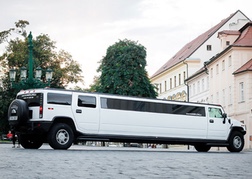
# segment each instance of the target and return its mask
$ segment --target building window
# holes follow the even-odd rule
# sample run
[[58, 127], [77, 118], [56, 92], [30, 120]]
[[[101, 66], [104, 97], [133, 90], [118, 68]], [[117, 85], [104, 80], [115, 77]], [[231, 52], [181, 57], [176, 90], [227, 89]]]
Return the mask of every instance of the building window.
[[232, 104], [232, 89], [230, 85], [229, 88], [229, 104]]
[[226, 70], [225, 69], [225, 60], [223, 60], [222, 63], [222, 71]]
[[222, 90], [223, 96], [222, 97], [224, 98], [222, 99], [223, 101], [223, 106], [225, 106], [225, 89]]
[[212, 46], [211, 45], [207, 45], [207, 51], [211, 51], [212, 50]]
[[172, 78], [170, 78], [170, 89], [172, 89]]
[[192, 92], [194, 96], [195, 92], [195, 82], [193, 85], [193, 92]]
[[229, 68], [232, 64], [232, 59], [231, 54], [228, 58], [228, 62]]
[[192, 94], [192, 85], [190, 85], [189, 88], [189, 95], [191, 98]]
[[174, 76], [174, 87], [176, 87], [176, 76]]
[[213, 68], [211, 68], [210, 73], [211, 79], [213, 76]]
[[200, 81], [198, 81], [197, 84], [197, 92], [200, 93]]
[[242, 82], [239, 84], [240, 88], [240, 100], [241, 102], [245, 101], [244, 92], [244, 83]]
[[216, 67], [216, 74], [219, 74], [219, 64], [217, 64]]
[[179, 74], [179, 85], [181, 85], [181, 74]]
[[206, 81], [207, 85], [206, 83], [207, 88], [206, 88], [208, 91], [209, 87], [209, 77], [207, 75], [207, 83]]
[[230, 45], [230, 41], [226, 41], [226, 46], [229, 46]]
[[219, 92], [217, 92], [216, 95], [216, 102], [218, 105], [219, 101]]
[[184, 78], [183, 78], [185, 81], [186, 77], [186, 72], [184, 70], [183, 74]]
[[202, 91], [206, 90], [205, 89], [204, 79], [202, 79]]
[[162, 83], [160, 83], [159, 88], [159, 92], [161, 95], [162, 91]]
[[167, 82], [165, 80], [165, 91], [167, 91]]

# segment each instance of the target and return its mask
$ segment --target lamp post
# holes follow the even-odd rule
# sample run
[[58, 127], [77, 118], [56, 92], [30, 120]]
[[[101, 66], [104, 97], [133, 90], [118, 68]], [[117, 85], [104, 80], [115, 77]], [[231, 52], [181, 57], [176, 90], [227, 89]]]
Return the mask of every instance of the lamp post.
[[32, 36], [31, 31], [28, 37], [28, 47], [29, 51], [28, 68], [28, 79], [27, 76], [27, 70], [25, 67], [21, 67], [20, 70], [20, 77], [21, 79], [19, 83], [15, 83], [16, 79], [16, 70], [14, 69], [10, 69], [9, 74], [12, 88], [15, 88], [20, 90], [23, 89], [44, 88], [42, 87], [50, 86], [50, 83], [52, 79], [52, 75], [53, 71], [50, 68], [46, 70], [46, 79], [47, 83], [43, 83], [41, 80], [42, 73], [42, 69], [41, 67], [37, 67], [36, 70], [35, 77], [34, 79], [33, 72], [34, 74], [33, 67], [33, 49]]

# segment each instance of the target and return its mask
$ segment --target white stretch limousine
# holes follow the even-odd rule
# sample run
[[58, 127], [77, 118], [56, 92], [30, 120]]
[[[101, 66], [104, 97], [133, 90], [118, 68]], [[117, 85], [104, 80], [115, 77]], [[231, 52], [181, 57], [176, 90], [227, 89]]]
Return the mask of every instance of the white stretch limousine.
[[51, 147], [55, 149], [68, 149], [75, 141], [98, 141], [138, 143], [177, 144], [183, 144], [194, 145], [197, 151], [206, 152], [213, 146], [225, 147], [232, 152], [240, 152], [244, 146], [244, 136], [246, 132], [245, 126], [237, 120], [231, 119], [225, 114], [221, 106], [217, 105], [203, 104], [173, 101], [132, 97], [94, 93], [87, 93], [76, 91], [53, 89], [32, 89], [19, 92], [16, 99], [10, 104], [8, 114], [9, 124], [19, 134], [21, 145], [25, 148], [39, 149], [43, 143], [48, 142]]

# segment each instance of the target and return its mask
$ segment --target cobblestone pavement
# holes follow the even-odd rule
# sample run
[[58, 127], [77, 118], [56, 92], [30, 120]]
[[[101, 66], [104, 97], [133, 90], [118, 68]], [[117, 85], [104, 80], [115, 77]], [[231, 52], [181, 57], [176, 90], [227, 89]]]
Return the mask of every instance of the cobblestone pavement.
[[87, 179], [100, 178], [111, 179], [109, 178], [127, 179], [170, 178], [186, 179], [190, 178], [194, 179], [211, 178], [216, 179], [220, 178], [231, 179], [249, 179], [252, 175], [252, 151], [244, 151], [240, 153], [232, 153], [224, 151], [211, 151], [207, 153], [199, 153], [193, 150], [179, 149], [172, 148], [168, 149], [129, 148], [105, 147], [90, 147], [79, 145], [72, 146], [69, 150], [52, 150], [49, 146], [44, 144], [39, 150], [31, 150], [20, 148], [11, 148], [12, 144], [0, 144], [0, 178], [3, 179], [57, 179], [64, 178], [68, 179], [83, 178]]

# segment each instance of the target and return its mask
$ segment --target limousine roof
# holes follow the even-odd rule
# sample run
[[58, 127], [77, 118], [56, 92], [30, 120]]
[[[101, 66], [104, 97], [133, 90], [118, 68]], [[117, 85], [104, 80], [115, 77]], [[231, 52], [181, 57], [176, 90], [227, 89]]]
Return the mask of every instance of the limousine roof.
[[21, 90], [17, 95], [21, 94], [36, 93], [44, 91], [49, 91], [54, 92], [52, 91], [64, 92], [68, 92], [72, 93], [76, 92], [86, 94], [91, 94], [98, 95], [104, 97], [121, 97], [125, 99], [129, 98], [133, 99], [132, 98], [141, 100], [148, 99], [146, 100], [156, 101], [169, 102], [173, 103], [190, 104], [205, 106], [216, 106], [221, 107], [221, 105], [219, 104], [201, 103], [195, 102], [179, 101], [163, 99], [153, 98], [144, 97], [134, 96], [127, 96], [115, 94], [102, 93], [92, 92], [86, 92], [78, 90], [61, 89], [59, 88], [50, 88], [46, 87], [48, 88], [29, 89], [25, 90]]

